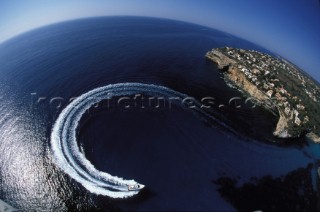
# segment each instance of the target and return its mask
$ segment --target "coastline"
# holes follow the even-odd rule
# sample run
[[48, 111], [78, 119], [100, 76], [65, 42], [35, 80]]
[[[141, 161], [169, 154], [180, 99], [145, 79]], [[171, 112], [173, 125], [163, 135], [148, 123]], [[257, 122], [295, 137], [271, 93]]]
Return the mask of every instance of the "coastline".
[[[320, 88], [310, 79], [299, 73], [299, 70], [289, 63], [258, 52], [240, 49], [226, 47], [224, 48], [214, 49], [206, 54], [206, 58], [218, 65], [218, 69], [223, 72], [225, 80], [230, 87], [229, 82], [246, 96], [254, 98], [261, 102], [263, 107], [270, 112], [276, 113], [279, 118], [274, 130], [273, 135], [279, 138], [297, 138], [305, 136], [316, 143], [320, 143], [320, 134], [318, 134], [320, 122], [314, 117], [318, 115], [315, 111], [320, 110], [318, 99]], [[292, 81], [297, 79], [289, 79], [297, 76], [305, 88], [305, 92], [296, 92], [294, 87], [284, 80]], [[257, 66], [258, 62], [262, 61], [263, 66]], [[310, 110], [307, 106], [315, 107], [315, 110]]]

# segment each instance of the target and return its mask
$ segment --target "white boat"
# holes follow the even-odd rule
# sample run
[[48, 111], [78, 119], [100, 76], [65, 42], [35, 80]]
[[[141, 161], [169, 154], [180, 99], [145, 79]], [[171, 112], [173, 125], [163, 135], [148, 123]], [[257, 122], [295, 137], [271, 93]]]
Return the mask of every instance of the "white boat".
[[128, 190], [131, 191], [137, 191], [143, 189], [145, 186], [141, 184], [137, 184], [133, 185], [128, 185]]

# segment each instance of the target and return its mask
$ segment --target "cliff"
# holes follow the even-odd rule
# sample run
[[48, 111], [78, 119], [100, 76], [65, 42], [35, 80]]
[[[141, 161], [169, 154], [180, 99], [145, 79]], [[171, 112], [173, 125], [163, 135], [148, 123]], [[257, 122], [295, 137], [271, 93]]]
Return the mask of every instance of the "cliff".
[[306, 136], [315, 142], [320, 143], [320, 102], [320, 87], [317, 83], [292, 64], [282, 59], [273, 57], [269, 55], [255, 51], [226, 47], [224, 48], [214, 49], [206, 54], [207, 58], [217, 64], [219, 69], [223, 71], [226, 81], [231, 83], [248, 97], [252, 97], [260, 101], [267, 110], [272, 111], [276, 110], [279, 117], [279, 119], [274, 131], [275, 136], [281, 138], [293, 138], [302, 136]]

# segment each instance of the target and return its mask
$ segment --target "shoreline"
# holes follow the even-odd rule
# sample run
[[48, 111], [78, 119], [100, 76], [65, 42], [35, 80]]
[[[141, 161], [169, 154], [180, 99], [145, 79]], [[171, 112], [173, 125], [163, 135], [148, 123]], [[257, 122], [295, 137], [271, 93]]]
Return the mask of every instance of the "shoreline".
[[[310, 139], [315, 143], [320, 143], [320, 135], [317, 133], [320, 132], [320, 122], [314, 117], [318, 115], [315, 111], [320, 110], [318, 99], [320, 92], [320, 88], [308, 78], [303, 75], [289, 63], [255, 51], [251, 51], [226, 47], [224, 48], [214, 49], [206, 54], [206, 58], [218, 65], [218, 69], [223, 72], [225, 80], [229, 87], [231, 86], [229, 82], [236, 88], [246, 96], [255, 98], [263, 103], [262, 106], [269, 112], [275, 113], [280, 117], [273, 133], [275, 137], [284, 139], [291, 138], [298, 138], [305, 136]], [[296, 91], [296, 86], [289, 84], [298, 80], [305, 88], [305, 92]], [[264, 64], [262, 66], [258, 65], [260, 63]]]

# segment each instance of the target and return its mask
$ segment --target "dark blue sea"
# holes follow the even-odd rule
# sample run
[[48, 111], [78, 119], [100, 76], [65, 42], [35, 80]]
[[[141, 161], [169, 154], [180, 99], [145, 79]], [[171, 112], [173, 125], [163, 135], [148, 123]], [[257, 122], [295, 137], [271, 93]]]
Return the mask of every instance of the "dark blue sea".
[[[278, 118], [257, 107], [245, 103], [245, 98], [240, 92], [227, 86], [217, 66], [205, 58], [205, 53], [214, 48], [229, 46], [268, 52], [258, 46], [223, 32], [194, 24], [162, 19], [135, 17], [101, 17], [65, 22], [40, 28], [15, 37], [0, 45], [0, 199], [23, 211], [42, 211], [175, 210], [214, 210], [219, 211], [285, 209], [299, 210], [303, 208], [316, 209], [318, 180], [316, 172], [320, 149], [304, 139], [285, 141], [275, 139], [271, 136]], [[188, 110], [177, 107], [170, 108], [126, 107], [122, 105], [98, 106], [87, 112], [80, 122], [77, 132], [78, 144], [86, 157], [98, 170], [128, 179], [133, 179], [147, 186], [132, 198], [118, 199], [92, 193], [71, 177], [54, 162], [50, 138], [53, 127], [62, 110], [75, 98], [93, 89], [115, 83], [135, 83], [159, 85], [198, 99], [209, 96], [214, 99], [210, 113], [214, 121], [201, 118]], [[229, 101], [236, 96], [237, 102]]]

